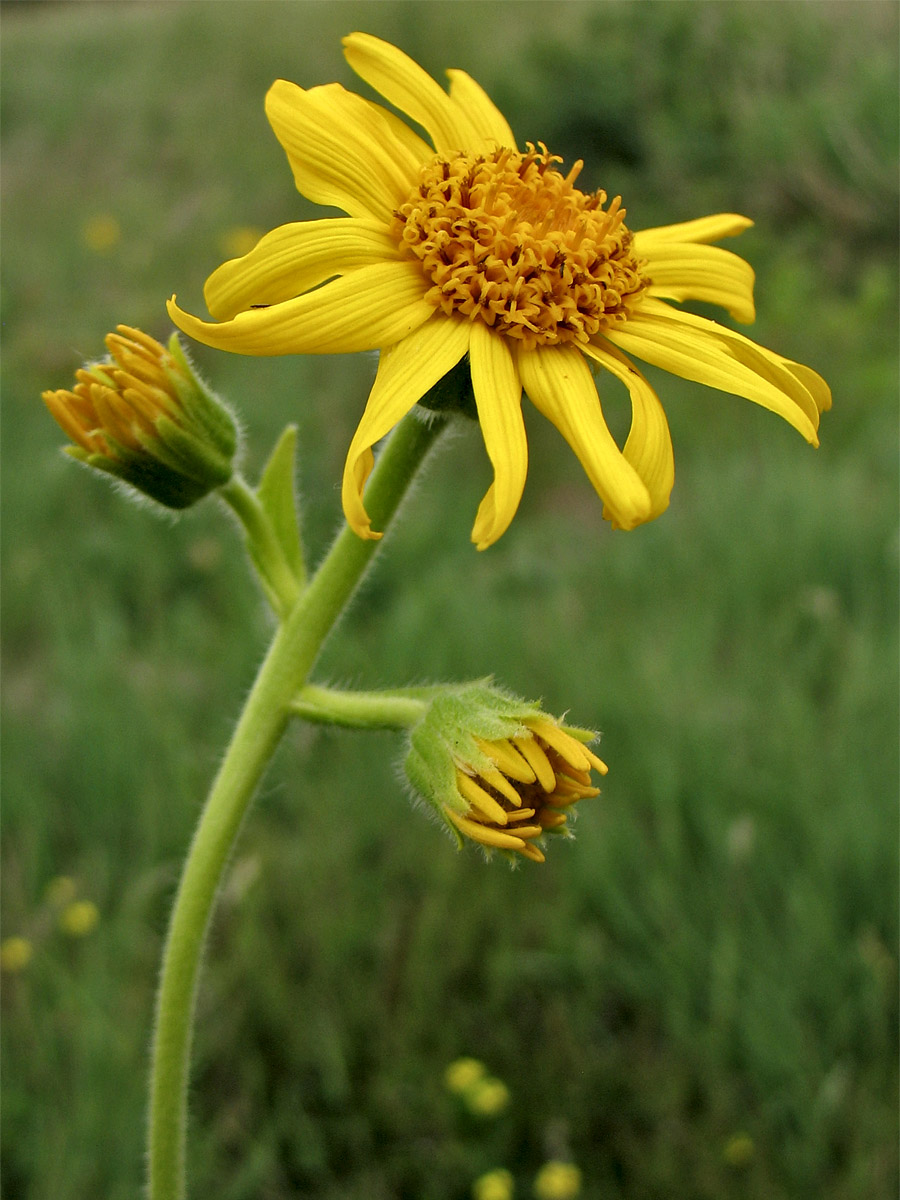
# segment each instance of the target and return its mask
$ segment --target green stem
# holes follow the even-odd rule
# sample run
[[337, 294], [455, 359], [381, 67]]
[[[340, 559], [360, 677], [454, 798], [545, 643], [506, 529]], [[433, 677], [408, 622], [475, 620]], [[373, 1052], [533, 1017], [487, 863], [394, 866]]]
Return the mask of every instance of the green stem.
[[427, 709], [427, 701], [405, 689], [366, 692], [340, 690], [308, 684], [299, 691], [290, 707], [292, 714], [310, 722], [335, 724], [349, 728], [366, 729], [407, 729], [421, 719]]
[[[185, 1167], [187, 1083], [199, 967], [208, 924], [221, 877], [249, 803], [287, 723], [293, 701], [304, 684], [326, 638], [350, 600], [378, 546], [378, 541], [362, 540], [345, 525], [317, 573], [275, 635], [241, 715], [202, 814], [179, 885], [165, 947], [157, 1005], [150, 1084], [148, 1197], [152, 1200], [182, 1200], [185, 1194]], [[396, 428], [378, 460], [366, 492], [366, 506], [376, 528], [385, 529], [444, 422], [439, 419], [426, 426], [412, 413]]]
[[290, 566], [270, 521], [257, 496], [240, 475], [235, 474], [229, 482], [218, 489], [218, 493], [234, 512], [244, 528], [249, 551], [259, 570], [261, 579], [269, 600], [276, 613], [283, 618], [292, 610], [301, 592], [301, 585]]

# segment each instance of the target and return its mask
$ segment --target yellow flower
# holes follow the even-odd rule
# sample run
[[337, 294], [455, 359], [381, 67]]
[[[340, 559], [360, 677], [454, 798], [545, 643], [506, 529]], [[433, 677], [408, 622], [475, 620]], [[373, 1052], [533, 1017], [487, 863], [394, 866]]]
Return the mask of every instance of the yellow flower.
[[72, 390], [44, 391], [42, 398], [59, 425], [76, 444], [66, 448], [71, 457], [118, 478], [164, 506], [175, 509], [187, 507], [232, 478], [232, 462], [237, 446], [237, 431], [231, 414], [197, 377], [174, 334], [166, 348], [141, 330], [121, 325], [105, 339], [111, 357], [76, 372], [76, 384]]
[[101, 254], [110, 249], [121, 240], [121, 228], [117, 219], [109, 214], [99, 214], [86, 221], [81, 230], [83, 243], [90, 249]]
[[727, 1142], [723, 1150], [723, 1158], [728, 1165], [736, 1169], [746, 1168], [751, 1163], [755, 1153], [755, 1145], [751, 1136], [744, 1132], [733, 1135]]
[[510, 1099], [509, 1089], [501, 1080], [491, 1077], [487, 1077], [477, 1082], [465, 1092], [464, 1099], [467, 1107], [475, 1116], [487, 1118], [498, 1116], [508, 1106]]
[[95, 928], [99, 920], [99, 911], [96, 905], [88, 900], [79, 900], [68, 904], [63, 910], [59, 918], [59, 925], [62, 931], [72, 937], [83, 937], [89, 935]]
[[581, 1173], [578, 1167], [570, 1163], [555, 1160], [545, 1163], [536, 1176], [534, 1183], [534, 1192], [538, 1200], [574, 1200], [581, 1190]]
[[447, 1067], [444, 1074], [444, 1083], [448, 1090], [455, 1094], [462, 1094], [466, 1092], [474, 1085], [484, 1079], [487, 1073], [485, 1065], [479, 1060], [469, 1057], [464, 1057], [456, 1060]]
[[512, 1174], [506, 1169], [499, 1168], [490, 1171], [477, 1178], [472, 1186], [472, 1192], [473, 1200], [512, 1200], [514, 1192], [514, 1182]]
[[57, 876], [49, 881], [44, 891], [45, 902], [53, 908], [60, 909], [75, 899], [78, 890], [76, 882], [71, 876]]
[[30, 940], [21, 936], [12, 936], [3, 940], [0, 944], [0, 969], [11, 974], [17, 973], [27, 968], [33, 956], [33, 946]]
[[[354, 33], [343, 42], [352, 69], [427, 132], [431, 145], [391, 112], [334, 84], [306, 89], [278, 79], [267, 94], [266, 113], [287, 154], [298, 190], [316, 203], [337, 207], [349, 215], [284, 225], [267, 234], [249, 255], [224, 263], [208, 278], [204, 297], [215, 322], [204, 322], [169, 302], [170, 316], [187, 334], [211, 346], [246, 354], [341, 353], [377, 349], [383, 353], [367, 407], [348, 451], [342, 493], [346, 520], [361, 537], [375, 537], [361, 499], [375, 444], [467, 354], [478, 417], [495, 478], [477, 513], [472, 538], [481, 550], [500, 538], [516, 512], [525, 482], [528, 452], [521, 408], [522, 391], [559, 430], [578, 456], [613, 525], [628, 529], [658, 516], [667, 506], [675, 474], [669, 431], [660, 400], [627, 354], [688, 379], [742, 396], [775, 411], [816, 445], [819, 413], [830, 406], [830, 392], [821, 377], [719, 324], [673, 307], [668, 301], [702, 300], [724, 306], [738, 321], [753, 321], [753, 271], [741, 257], [708, 243], [743, 232], [753, 222], [731, 213], [635, 232], [626, 227], [620, 199], [577, 189], [580, 160], [565, 175], [543, 145], [519, 149], [508, 123], [479, 85], [462, 70], [449, 70], [449, 94], [399, 49], [368, 34]], [[630, 392], [633, 424], [622, 450], [606, 426], [592, 372], [600, 367], [621, 380]]]

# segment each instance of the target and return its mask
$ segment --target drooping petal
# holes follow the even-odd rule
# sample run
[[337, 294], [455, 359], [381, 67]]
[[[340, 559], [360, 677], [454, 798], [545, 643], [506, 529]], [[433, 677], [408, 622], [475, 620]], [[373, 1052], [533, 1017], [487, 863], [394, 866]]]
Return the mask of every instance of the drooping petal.
[[424, 299], [425, 286], [417, 263], [387, 262], [361, 268], [301, 296], [270, 307], [239, 312], [232, 320], [221, 323], [204, 322], [180, 309], [172, 297], [167, 306], [170, 317], [179, 328], [201, 343], [225, 350], [257, 356], [309, 353], [349, 353], [392, 345], [422, 325], [435, 311]]
[[650, 517], [652, 506], [649, 492], [635, 469], [623, 456], [607, 427], [591, 374], [580, 349], [571, 344], [517, 351], [517, 364], [522, 384], [533, 403], [559, 430], [579, 459], [594, 487], [612, 514], [616, 525], [630, 530]]
[[370, 521], [363, 504], [363, 489], [374, 462], [372, 447], [393, 428], [428, 391], [462, 359], [468, 347], [470, 328], [465, 320], [444, 318], [431, 308], [432, 319], [398, 342], [382, 352], [376, 377], [365, 411], [348, 450], [342, 486], [342, 502], [347, 522], [360, 537], [376, 538], [382, 535], [371, 531]]
[[527, 439], [521, 409], [522, 386], [508, 341], [492, 333], [482, 321], [472, 323], [469, 348], [472, 380], [479, 420], [487, 451], [494, 470], [494, 481], [482, 501], [472, 531], [472, 539], [481, 551], [495, 542], [508, 527], [518, 507], [526, 479], [528, 459]]
[[648, 254], [650, 246], [665, 242], [698, 243], [714, 242], [726, 237], [737, 236], [753, 225], [753, 221], [738, 214], [724, 213], [704, 217], [685, 222], [651, 228], [635, 232], [635, 251], [642, 255]]
[[272, 128], [286, 152], [298, 190], [313, 202], [337, 207], [356, 217], [372, 217], [387, 222], [414, 185], [421, 163], [431, 154], [421, 138], [422, 156], [417, 156], [409, 146], [409, 139], [396, 136], [393, 127], [402, 124], [377, 106], [335, 84], [305, 90], [284, 80], [277, 80], [266, 95], [266, 112]]
[[748, 399], [782, 416], [812, 444], [817, 445], [818, 410], [812, 397], [797, 377], [782, 367], [748, 339], [711, 321], [672, 309], [661, 301], [648, 299], [626, 323], [606, 331], [608, 340], [626, 352], [681, 377]]
[[652, 387], [636, 367], [612, 346], [603, 347], [587, 345], [580, 348], [586, 355], [617, 377], [629, 390], [632, 408], [632, 424], [623, 452], [625, 459], [632, 464], [648, 490], [652, 502], [648, 519], [654, 519], [667, 509], [674, 480], [674, 459], [669, 427], [662, 404]]
[[660, 242], [648, 251], [647, 275], [653, 281], [647, 295], [679, 301], [699, 300], [717, 304], [729, 311], [736, 321], [752, 323], [755, 318], [753, 291], [755, 275], [749, 264], [739, 256], [719, 247], [688, 243]]
[[463, 70], [449, 69], [446, 73], [450, 81], [450, 99], [468, 117], [483, 141], [483, 147], [468, 147], [473, 150], [484, 148], [488, 150], [495, 146], [517, 148], [514, 136], [506, 119], [479, 84]]
[[672, 308], [663, 301], [650, 298], [645, 301], [642, 310], [659, 316], [680, 326], [687, 326], [718, 341], [745, 366], [769, 382], [793, 401], [808, 418], [814, 429], [818, 428], [820, 413], [831, 406], [831, 393], [825, 381], [809, 368], [795, 363], [760, 345], [738, 332], [695, 314]]
[[371, 35], [354, 33], [343, 39], [345, 56], [352, 69], [389, 101], [423, 127], [431, 138], [436, 151], [441, 154], [450, 154], [479, 145], [478, 130], [466, 114], [427, 72], [395, 46]]
[[264, 236], [248, 254], [226, 262], [210, 275], [203, 290], [209, 312], [219, 321], [228, 320], [245, 309], [274, 305], [293, 298], [334, 276], [347, 274], [356, 269], [382, 262], [400, 261], [401, 255], [397, 239], [391, 236], [386, 225], [371, 218], [342, 217], [294, 223], [278, 227]]

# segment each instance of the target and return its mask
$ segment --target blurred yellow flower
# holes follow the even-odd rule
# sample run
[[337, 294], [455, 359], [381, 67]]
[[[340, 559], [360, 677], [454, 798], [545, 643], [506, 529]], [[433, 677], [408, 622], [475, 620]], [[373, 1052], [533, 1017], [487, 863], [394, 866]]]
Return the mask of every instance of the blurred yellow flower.
[[739, 1169], [748, 1166], [754, 1157], [755, 1145], [751, 1136], [743, 1131], [732, 1136], [727, 1142], [723, 1150], [723, 1158], [729, 1166]]
[[86, 221], [82, 227], [81, 232], [83, 243], [90, 249], [96, 252], [101, 253], [110, 249], [121, 240], [121, 228], [117, 219], [109, 214], [98, 214]]
[[536, 1176], [534, 1183], [534, 1193], [538, 1200], [570, 1200], [579, 1195], [581, 1188], [581, 1173], [578, 1167], [571, 1163], [553, 1160], [544, 1164]]
[[14, 936], [4, 939], [0, 945], [0, 969], [11, 974], [20, 972], [28, 966], [33, 956], [33, 946], [30, 940], [21, 936]]
[[[267, 116], [286, 152], [298, 190], [316, 203], [338, 207], [349, 216], [288, 224], [269, 232], [248, 255], [222, 264], [208, 279], [204, 295], [214, 322], [200, 320], [169, 301], [170, 316], [187, 334], [213, 347], [253, 355], [382, 351], [375, 383], [346, 459], [342, 496], [346, 519], [360, 537], [375, 537], [361, 495], [373, 462], [372, 448], [430, 389], [467, 358], [474, 400], [495, 478], [475, 517], [472, 539], [482, 550], [502, 536], [517, 510], [526, 478], [528, 450], [521, 408], [522, 389], [571, 445], [615, 526], [630, 529], [659, 515], [667, 507], [675, 473], [668, 423], [657, 395], [628, 354], [687, 379], [747, 398], [779, 414], [815, 445], [820, 413], [831, 405], [829, 389], [816, 373], [756, 344], [730, 329], [672, 306], [694, 299], [722, 306], [741, 323], [754, 320], [753, 271], [740, 256], [709, 244], [742, 233], [753, 222], [731, 212], [633, 233], [625, 224], [621, 199], [577, 189], [581, 160], [565, 174], [543, 144], [519, 149], [508, 122], [477, 83], [462, 70], [449, 70], [449, 94], [398, 48], [371, 35], [355, 33], [344, 39], [345, 56], [355, 72], [427, 132], [431, 145], [388, 110], [334, 84], [306, 89], [278, 79], [266, 97]], [[627, 386], [632, 406], [631, 432], [621, 450], [607, 427], [592, 376], [600, 368]]]
[[77, 892], [77, 884], [71, 876], [57, 876], [49, 881], [44, 891], [45, 902], [52, 908], [60, 909], [75, 899]]
[[476, 1116], [488, 1118], [497, 1116], [507, 1107], [510, 1099], [509, 1088], [500, 1080], [492, 1077], [488, 1077], [477, 1082], [465, 1092], [464, 1099], [467, 1107]]
[[495, 1169], [480, 1176], [472, 1185], [472, 1192], [473, 1200], [512, 1200], [514, 1192], [514, 1181], [510, 1172], [505, 1169]]
[[463, 1057], [456, 1060], [447, 1067], [444, 1074], [444, 1083], [448, 1090], [456, 1094], [462, 1094], [485, 1077], [487, 1073], [485, 1065], [478, 1060], [470, 1057]]
[[70, 903], [64, 908], [59, 917], [59, 925], [62, 931], [71, 937], [83, 937], [89, 935], [95, 928], [99, 920], [99, 911], [96, 905], [88, 900], [78, 900]]

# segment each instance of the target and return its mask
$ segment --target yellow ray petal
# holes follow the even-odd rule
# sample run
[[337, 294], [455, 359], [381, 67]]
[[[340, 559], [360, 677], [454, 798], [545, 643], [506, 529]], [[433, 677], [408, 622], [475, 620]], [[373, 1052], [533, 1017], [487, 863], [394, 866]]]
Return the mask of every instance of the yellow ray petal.
[[512, 738], [513, 744], [522, 755], [535, 773], [538, 781], [545, 792], [553, 792], [557, 778], [547, 756], [534, 737], [529, 736]]
[[360, 537], [381, 537], [371, 531], [370, 521], [363, 504], [362, 491], [373, 463], [371, 448], [421, 399], [423, 395], [460, 361], [468, 348], [469, 326], [465, 321], [443, 317], [430, 308], [431, 319], [382, 353], [376, 377], [364, 414], [348, 451], [342, 486], [342, 502], [347, 521]]
[[457, 788], [465, 800], [473, 807], [490, 821], [499, 825], [507, 825], [507, 816], [502, 806], [470, 777], [458, 770], [457, 775]]
[[247, 255], [225, 262], [210, 275], [203, 290], [209, 312], [219, 321], [226, 320], [251, 307], [274, 305], [293, 298], [330, 278], [376, 263], [401, 260], [401, 249], [384, 224], [371, 218], [342, 217], [287, 224], [267, 233]]
[[[607, 339], [630, 354], [681, 377], [748, 399], [782, 416], [811, 443], [818, 444], [813, 419], [794, 395], [771, 382], [762, 366], [763, 356], [759, 355], [759, 363], [749, 367], [730, 347], [729, 340], [741, 337], [709, 321], [670, 309], [663, 302], [650, 299], [621, 327], [607, 331]], [[668, 315], [660, 315], [656, 305], [668, 309]], [[819, 417], [812, 404], [816, 422]], [[800, 382], [793, 377], [794, 385]]]
[[818, 427], [820, 411], [831, 406], [831, 394], [826, 383], [811, 369], [795, 363], [754, 342], [741, 333], [695, 314], [672, 308], [664, 302], [650, 298], [644, 301], [643, 310], [715, 338], [738, 360], [772, 384], [795, 402], [809, 419], [814, 428]]
[[480, 824], [460, 815], [449, 809], [445, 809], [446, 815], [460, 831], [470, 838], [483, 844], [496, 847], [521, 850], [525, 844], [523, 839]]
[[206, 323], [178, 308], [174, 297], [166, 304], [171, 319], [180, 329], [201, 343], [229, 351], [260, 356], [307, 353], [348, 353], [378, 348], [398, 342], [430, 318], [435, 309], [424, 300], [424, 283], [417, 263], [393, 262], [365, 267], [334, 280], [313, 291], [271, 307], [241, 312], [228, 322]]
[[651, 252], [650, 246], [666, 242], [708, 243], [740, 234], [753, 225], [753, 221], [741, 215], [730, 213], [712, 215], [684, 222], [642, 230], [635, 232], [634, 245], [636, 253], [643, 256]]
[[571, 344], [517, 351], [517, 364], [523, 385], [532, 402], [558, 429], [576, 454], [591, 482], [621, 528], [630, 529], [649, 518], [652, 506], [649, 492], [635, 469], [623, 456], [607, 427], [590, 371], [579, 348]]
[[356, 217], [372, 217], [387, 222], [414, 185], [422, 161], [393, 132], [385, 112], [383, 120], [376, 115], [383, 110], [335, 84], [306, 90], [280, 79], [273, 84], [266, 97], [266, 113], [274, 131], [285, 150], [299, 191], [316, 203], [336, 206]]
[[476, 744], [495, 764], [508, 777], [522, 783], [533, 783], [537, 779], [533, 770], [517, 752], [510, 742], [506, 740], [488, 741], [475, 737]]
[[526, 479], [528, 459], [527, 439], [521, 409], [522, 387], [507, 340], [493, 333], [483, 322], [477, 320], [471, 324], [470, 347], [471, 373], [479, 420], [488, 454], [494, 469], [494, 481], [482, 501], [472, 531], [472, 539], [481, 551], [495, 542], [508, 527], [518, 507]]
[[678, 301], [697, 300], [713, 303], [725, 308], [738, 321], [751, 324], [755, 318], [753, 299], [754, 271], [739, 255], [715, 246], [662, 242], [648, 251], [647, 274], [653, 282], [648, 294]]
[[345, 56], [352, 69], [390, 102], [423, 127], [431, 138], [437, 153], [445, 154], [479, 146], [481, 138], [474, 124], [460, 107], [452, 102], [448, 94], [416, 63], [396, 47], [385, 41], [364, 33], [354, 33], [343, 39]]
[[632, 406], [632, 423], [623, 451], [624, 458], [633, 465], [648, 491], [652, 502], [648, 520], [656, 518], [667, 508], [674, 481], [674, 459], [670, 433], [664, 410], [654, 390], [635, 366], [612, 346], [603, 347], [586, 345], [581, 348], [586, 355], [609, 371], [628, 387]]
[[563, 758], [571, 767], [583, 771], [589, 770], [591, 764], [586, 747], [553, 722], [544, 718], [530, 718], [527, 723], [529, 728]]
[[450, 97], [454, 104], [466, 114], [483, 141], [483, 147], [469, 147], [473, 149], [490, 149], [495, 146], [516, 148], [516, 143], [511, 129], [506, 119], [479, 84], [464, 71], [450, 68], [446, 73], [450, 80]]

